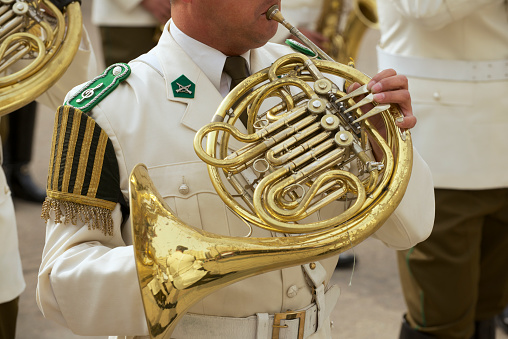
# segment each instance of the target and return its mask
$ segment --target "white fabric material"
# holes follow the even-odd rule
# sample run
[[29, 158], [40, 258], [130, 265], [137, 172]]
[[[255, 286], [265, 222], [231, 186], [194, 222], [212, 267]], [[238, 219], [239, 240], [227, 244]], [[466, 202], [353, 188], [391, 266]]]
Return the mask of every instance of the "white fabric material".
[[99, 26], [156, 26], [159, 24], [153, 15], [141, 6], [141, 0], [93, 0], [92, 7], [92, 23]]
[[[313, 30], [315, 30], [322, 11], [323, 4], [323, 0], [283, 0], [281, 3], [281, 12], [289, 23], [300, 29], [303, 28]], [[286, 39], [291, 35], [288, 30], [283, 25], [279, 25], [276, 35], [269, 41], [276, 43], [283, 44]]]
[[467, 61], [461, 60], [435, 59], [404, 56], [389, 53], [383, 50], [378, 46], [377, 50], [378, 54], [378, 66], [379, 70], [396, 67], [398, 72], [407, 76], [420, 78], [446, 80], [453, 81], [491, 81], [508, 80], [508, 60]]
[[0, 273], [0, 303], [8, 302], [19, 296], [24, 290], [26, 286], [23, 274], [22, 265], [18, 245], [17, 227], [14, 208], [10, 190], [7, 184], [5, 175], [3, 169], [0, 168]]
[[[173, 20], [170, 20], [170, 31], [177, 44], [182, 47], [193, 61], [204, 73], [214, 86], [221, 94], [224, 98], [230, 91], [231, 77], [222, 71], [224, 66], [227, 56], [221, 52], [210, 47], [192, 38], [185, 34], [174, 24]], [[250, 51], [245, 52], [242, 56], [246, 61], [250, 70]]]
[[[258, 339], [256, 338], [268, 339], [272, 337], [272, 333], [274, 320], [274, 315], [260, 314], [261, 319], [266, 319], [268, 316], [268, 322], [258, 329], [258, 315], [245, 318], [221, 317], [210, 316], [194, 314], [187, 314], [177, 326], [171, 337], [177, 339], [183, 338], [204, 339], [210, 338], [233, 339], [241, 338], [248, 339]], [[305, 327], [304, 336], [305, 338], [314, 333], [317, 325], [317, 306], [313, 305], [305, 310]], [[280, 329], [280, 338], [292, 338], [297, 339], [297, 336], [300, 322], [298, 318], [293, 320], [281, 320], [281, 326], [287, 325], [289, 327]]]
[[[212, 338], [220, 336], [221, 339], [234, 339], [238, 338], [247, 339], [268, 339], [272, 338], [274, 319], [274, 315], [270, 315], [265, 313], [258, 313], [256, 315], [244, 318], [220, 317], [209, 316], [194, 314], [187, 314], [178, 325], [173, 333], [172, 338], [179, 339], [184, 338], [203, 339]], [[312, 336], [316, 331], [318, 319], [318, 308], [316, 304], [312, 304], [298, 311], [305, 311], [304, 338]], [[340, 289], [335, 286], [323, 294], [323, 322], [328, 321], [332, 310], [333, 310], [340, 294]], [[287, 325], [287, 328], [281, 328], [279, 335], [280, 338], [293, 339], [298, 339], [299, 319], [292, 320], [281, 320], [281, 326]], [[322, 283], [320, 287], [325, 287]]]
[[505, 0], [481, 0], [477, 1], [459, 0], [383, 0], [378, 2], [381, 35], [380, 46], [380, 68], [392, 68], [408, 77], [414, 113], [418, 120], [416, 127], [411, 131], [414, 144], [432, 171], [435, 187], [455, 189], [486, 189], [508, 187], [508, 177], [505, 173], [508, 161], [504, 154], [508, 154], [508, 116], [506, 112], [508, 105], [508, 5]]
[[[409, 230], [406, 225], [413, 223], [417, 220], [423, 225], [433, 224], [435, 208], [434, 200], [433, 179], [429, 174], [429, 168], [415, 148], [413, 148], [413, 163], [411, 177], [404, 197], [399, 205], [387, 222], [390, 226], [384, 225], [372, 236], [381, 241], [387, 246], [396, 250], [401, 250], [409, 248], [417, 244], [422, 239], [426, 239], [430, 234], [433, 228], [423, 227]], [[415, 197], [414, 200], [407, 199], [407, 197]]]
[[262, 339], [267, 336], [266, 335], [270, 333], [270, 331], [272, 328], [270, 325], [270, 318], [268, 314], [266, 313], [257, 313], [256, 315], [257, 319], [256, 338], [257, 339]]
[[[92, 116], [109, 137], [115, 150], [120, 172], [120, 184], [123, 194], [127, 199], [130, 170], [138, 163], [145, 163], [155, 186], [170, 208], [186, 223], [213, 233], [234, 236], [243, 236], [249, 231], [244, 223], [225, 207], [211, 184], [206, 167], [195, 155], [193, 141], [196, 131], [210, 121], [222, 99], [220, 92], [174, 40], [168, 30], [164, 30], [158, 45], [149, 53], [156, 56], [163, 76], [145, 62], [132, 62], [132, 74], [92, 110]], [[114, 236], [107, 236], [98, 231], [90, 231], [83, 223], [76, 226], [57, 224], [51, 219], [47, 225], [46, 243], [40, 268], [37, 292], [38, 305], [46, 317], [54, 320], [80, 335], [144, 336], [148, 335], [134, 263], [130, 222], [122, 221], [119, 206], [113, 212]], [[274, 314], [282, 311], [302, 309], [312, 302], [312, 291], [300, 266], [296, 266], [251, 277], [218, 290], [192, 307], [188, 313], [228, 317], [246, 318], [258, 313]], [[385, 224], [386, 234], [391, 235], [394, 228], [396, 239], [402, 226], [405, 238], [395, 243], [410, 246], [424, 239], [419, 236], [429, 230], [433, 224], [415, 218], [406, 224], [392, 223], [391, 219]], [[288, 48], [272, 44], [250, 51], [251, 74], [268, 66], [278, 57], [292, 51]], [[170, 84], [183, 74], [196, 84], [194, 99], [175, 98]], [[405, 208], [430, 211], [428, 190], [422, 190], [416, 195], [407, 194]], [[336, 266], [337, 256], [319, 261], [327, 273], [324, 281], [328, 284]], [[324, 319], [322, 328], [311, 337], [314, 339], [331, 339], [330, 327]], [[423, 167], [411, 180], [425, 182], [431, 176]], [[253, 227], [253, 237], [272, 236], [269, 231]], [[179, 188], [183, 181], [189, 186], [189, 194], [180, 192]], [[338, 288], [331, 286], [329, 290], [338, 296]], [[333, 307], [326, 305], [325, 311], [330, 313]], [[380, 238], [391, 244], [391, 237]]]
[[329, 312], [326, 309], [324, 287], [325, 287], [326, 271], [322, 265], [318, 262], [314, 263], [301, 265], [302, 267], [307, 275], [307, 276], [311, 281], [311, 285], [314, 290], [314, 296], [318, 314], [317, 313], [318, 321], [318, 329], [322, 327], [324, 323], [325, 316], [325, 312]]

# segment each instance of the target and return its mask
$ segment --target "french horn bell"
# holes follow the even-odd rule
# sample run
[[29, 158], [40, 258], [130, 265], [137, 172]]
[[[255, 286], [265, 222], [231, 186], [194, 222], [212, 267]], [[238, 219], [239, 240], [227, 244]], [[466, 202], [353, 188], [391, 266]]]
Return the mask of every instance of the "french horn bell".
[[63, 13], [48, 0], [0, 0], [0, 117], [24, 106], [34, 100], [51, 87], [66, 71], [78, 49], [81, 38], [82, 18], [80, 4], [76, 2], [70, 3], [65, 9]]
[[[146, 167], [140, 164], [133, 169], [130, 178], [130, 209], [136, 266], [150, 337], [168, 339], [178, 323], [192, 305], [215, 291], [235, 282], [266, 272], [315, 261], [336, 255], [357, 245], [374, 233], [387, 219], [399, 204], [406, 190], [412, 167], [412, 146], [410, 133], [397, 127], [394, 120], [402, 115], [397, 105], [376, 105], [365, 90], [370, 78], [354, 68], [332, 61], [314, 45], [309, 45], [315, 56], [309, 57], [299, 53], [289, 54], [278, 59], [270, 67], [252, 75], [231, 91], [218, 108], [212, 121], [197, 132], [194, 142], [195, 153], [207, 164], [212, 184], [226, 205], [246, 222], [285, 236], [263, 238], [222, 236], [197, 229], [181, 221], [163, 200], [150, 178]], [[330, 219], [307, 222], [309, 216], [316, 214], [324, 207], [338, 201], [346, 205], [346, 210]], [[298, 38], [300, 32], [284, 19], [277, 8], [271, 8], [266, 16], [283, 24]], [[331, 80], [340, 78], [363, 86], [348, 95]], [[379, 114], [386, 127], [386, 140], [365, 117]], [[236, 124], [241, 114], [248, 114], [246, 134]], [[376, 144], [382, 152], [382, 159], [376, 160], [370, 152], [370, 144]], [[367, 103], [375, 105], [368, 113], [362, 113], [360, 107]], [[232, 139], [245, 145], [235, 150], [229, 145]], [[357, 96], [365, 98], [357, 103], [352, 99]], [[206, 150], [202, 146], [206, 138]]]

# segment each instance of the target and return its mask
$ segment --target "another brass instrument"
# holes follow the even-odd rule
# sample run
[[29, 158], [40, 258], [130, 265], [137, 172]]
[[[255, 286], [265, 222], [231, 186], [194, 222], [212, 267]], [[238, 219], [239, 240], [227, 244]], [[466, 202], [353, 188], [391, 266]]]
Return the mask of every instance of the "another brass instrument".
[[[258, 274], [315, 261], [338, 254], [360, 243], [376, 231], [394, 211], [405, 193], [412, 167], [412, 145], [409, 132], [395, 126], [394, 119], [402, 115], [396, 106], [376, 106], [363, 115], [359, 107], [372, 102], [371, 93], [357, 104], [351, 99], [365, 92], [366, 86], [350, 94], [343, 93], [330, 78], [341, 77], [350, 82], [366, 83], [371, 79], [354, 68], [332, 61], [314, 45], [308, 45], [323, 61], [297, 53], [284, 56], [275, 61], [271, 67], [254, 74], [232, 90], [217, 110], [212, 122], [196, 133], [194, 147], [199, 157], [206, 162], [215, 189], [230, 209], [249, 223], [276, 232], [294, 234], [286, 237], [260, 238], [223, 236], [196, 229], [178, 219], [159, 194], [143, 165], [136, 166], [130, 176], [130, 201], [132, 229], [136, 264], [149, 332], [152, 338], [169, 338], [178, 322], [192, 305], [222, 287]], [[344, 212], [328, 220], [307, 222], [306, 218], [328, 204], [335, 204], [338, 200], [349, 206]], [[305, 42], [299, 31], [285, 21], [275, 5], [266, 16], [281, 23]], [[379, 113], [386, 126], [386, 141], [365, 117]], [[247, 135], [234, 126], [243, 112], [248, 112]], [[376, 143], [384, 154], [379, 162], [368, 153], [370, 143]], [[231, 137], [247, 145], [235, 151], [229, 150]], [[267, 111], [260, 111], [261, 104], [278, 97]], [[206, 150], [201, 146], [206, 136]], [[358, 166], [356, 174], [349, 170]], [[231, 192], [226, 189], [229, 185], [235, 189]]]
[[[0, 0], [0, 116], [7, 114], [29, 103], [34, 100], [48, 89], [61, 77], [68, 67], [78, 49], [81, 38], [82, 20], [80, 5], [76, 2], [69, 4], [63, 14], [48, 0]], [[49, 9], [51, 16], [47, 14]], [[43, 5], [47, 10], [43, 10]]]
[[316, 30], [328, 39], [328, 41], [323, 49], [336, 61], [347, 64], [352, 59], [356, 59], [362, 38], [367, 29], [378, 29], [378, 21], [376, 0], [352, 0], [347, 3], [352, 7], [346, 10], [345, 0], [324, 0], [320, 18]]

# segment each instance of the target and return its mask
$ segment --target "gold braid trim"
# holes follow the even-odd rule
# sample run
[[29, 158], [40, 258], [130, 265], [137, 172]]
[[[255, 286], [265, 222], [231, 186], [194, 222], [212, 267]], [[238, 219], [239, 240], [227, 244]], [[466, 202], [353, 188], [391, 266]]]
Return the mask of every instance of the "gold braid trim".
[[[52, 210], [55, 214], [55, 222], [60, 223], [77, 225], [78, 220], [88, 225], [88, 229], [91, 230], [99, 229], [106, 235], [113, 236], [113, 228], [112, 211], [109, 209], [101, 207], [85, 205], [74, 202], [54, 199], [47, 196], [42, 207], [41, 218], [47, 222], [50, 218], [50, 213]], [[65, 219], [62, 221], [62, 216]]]
[[105, 200], [97, 198], [73, 194], [71, 193], [55, 191], [47, 189], [47, 196], [54, 199], [59, 200], [63, 200], [79, 204], [92, 206], [93, 207], [97, 207], [105, 209], [112, 210], [115, 208], [116, 204], [115, 202]]

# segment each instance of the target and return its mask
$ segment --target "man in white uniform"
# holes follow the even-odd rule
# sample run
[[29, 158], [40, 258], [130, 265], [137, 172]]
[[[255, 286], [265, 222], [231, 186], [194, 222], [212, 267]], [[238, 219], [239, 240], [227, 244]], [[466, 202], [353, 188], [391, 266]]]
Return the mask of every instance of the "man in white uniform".
[[[217, 0], [207, 1], [177, 0], [172, 3], [172, 18], [165, 28], [157, 47], [145, 56], [126, 65], [119, 64], [107, 70], [105, 76], [88, 84], [87, 88], [113, 83], [120, 84], [110, 94], [60, 108], [56, 116], [53, 152], [48, 180], [48, 198], [43, 208], [43, 215], [47, 220], [47, 236], [38, 282], [38, 305], [45, 316], [69, 328], [78, 335], [107, 335], [125, 338], [142, 337], [148, 334], [136, 272], [130, 223], [126, 215], [130, 172], [138, 162], [146, 165], [159, 192], [179, 218], [190, 225], [216, 234], [243, 236], [246, 230], [245, 224], [226, 209], [210, 183], [206, 166], [194, 153], [193, 140], [197, 130], [209, 123], [216, 109], [229, 90], [232, 78], [222, 71], [228, 56], [240, 57], [251, 74], [269, 66], [279, 57], [293, 51], [285, 46], [266, 43], [276, 31], [277, 23], [266, 19], [266, 11], [279, 0]], [[337, 261], [337, 256], [315, 264], [323, 275], [317, 285], [311, 283], [300, 265], [248, 278], [219, 290], [195, 304], [175, 329], [173, 338], [272, 338], [272, 327], [260, 327], [273, 321], [273, 314], [293, 310], [306, 310], [304, 337], [331, 339], [329, 316], [338, 296], [338, 287], [328, 285]], [[412, 177], [405, 197], [392, 218], [375, 235], [393, 249], [407, 248], [425, 239], [430, 232], [433, 219], [432, 181], [427, 166], [415, 152]], [[405, 116], [398, 126], [410, 129], [415, 123], [405, 79], [390, 69], [377, 75], [371, 84], [377, 102], [399, 103]], [[295, 321], [280, 330], [280, 337], [294, 338]], [[255, 227], [252, 237], [270, 237], [269, 231]], [[190, 89], [183, 95], [171, 85], [177, 82]], [[67, 99], [71, 103], [80, 98], [74, 91]], [[319, 308], [313, 299], [324, 302]]]
[[399, 267], [408, 310], [401, 332], [401, 338], [440, 338], [453, 339], [476, 338], [495, 338], [494, 318], [508, 303], [508, 176], [506, 171], [508, 146], [508, 113], [508, 3], [504, 0], [484, 0], [480, 1], [460, 0], [383, 0], [378, 2], [381, 37], [379, 52], [379, 68], [392, 67], [408, 77], [418, 123], [412, 134], [415, 147], [429, 165], [434, 177], [436, 202], [436, 219], [432, 235], [426, 241], [407, 251], [399, 252]]

